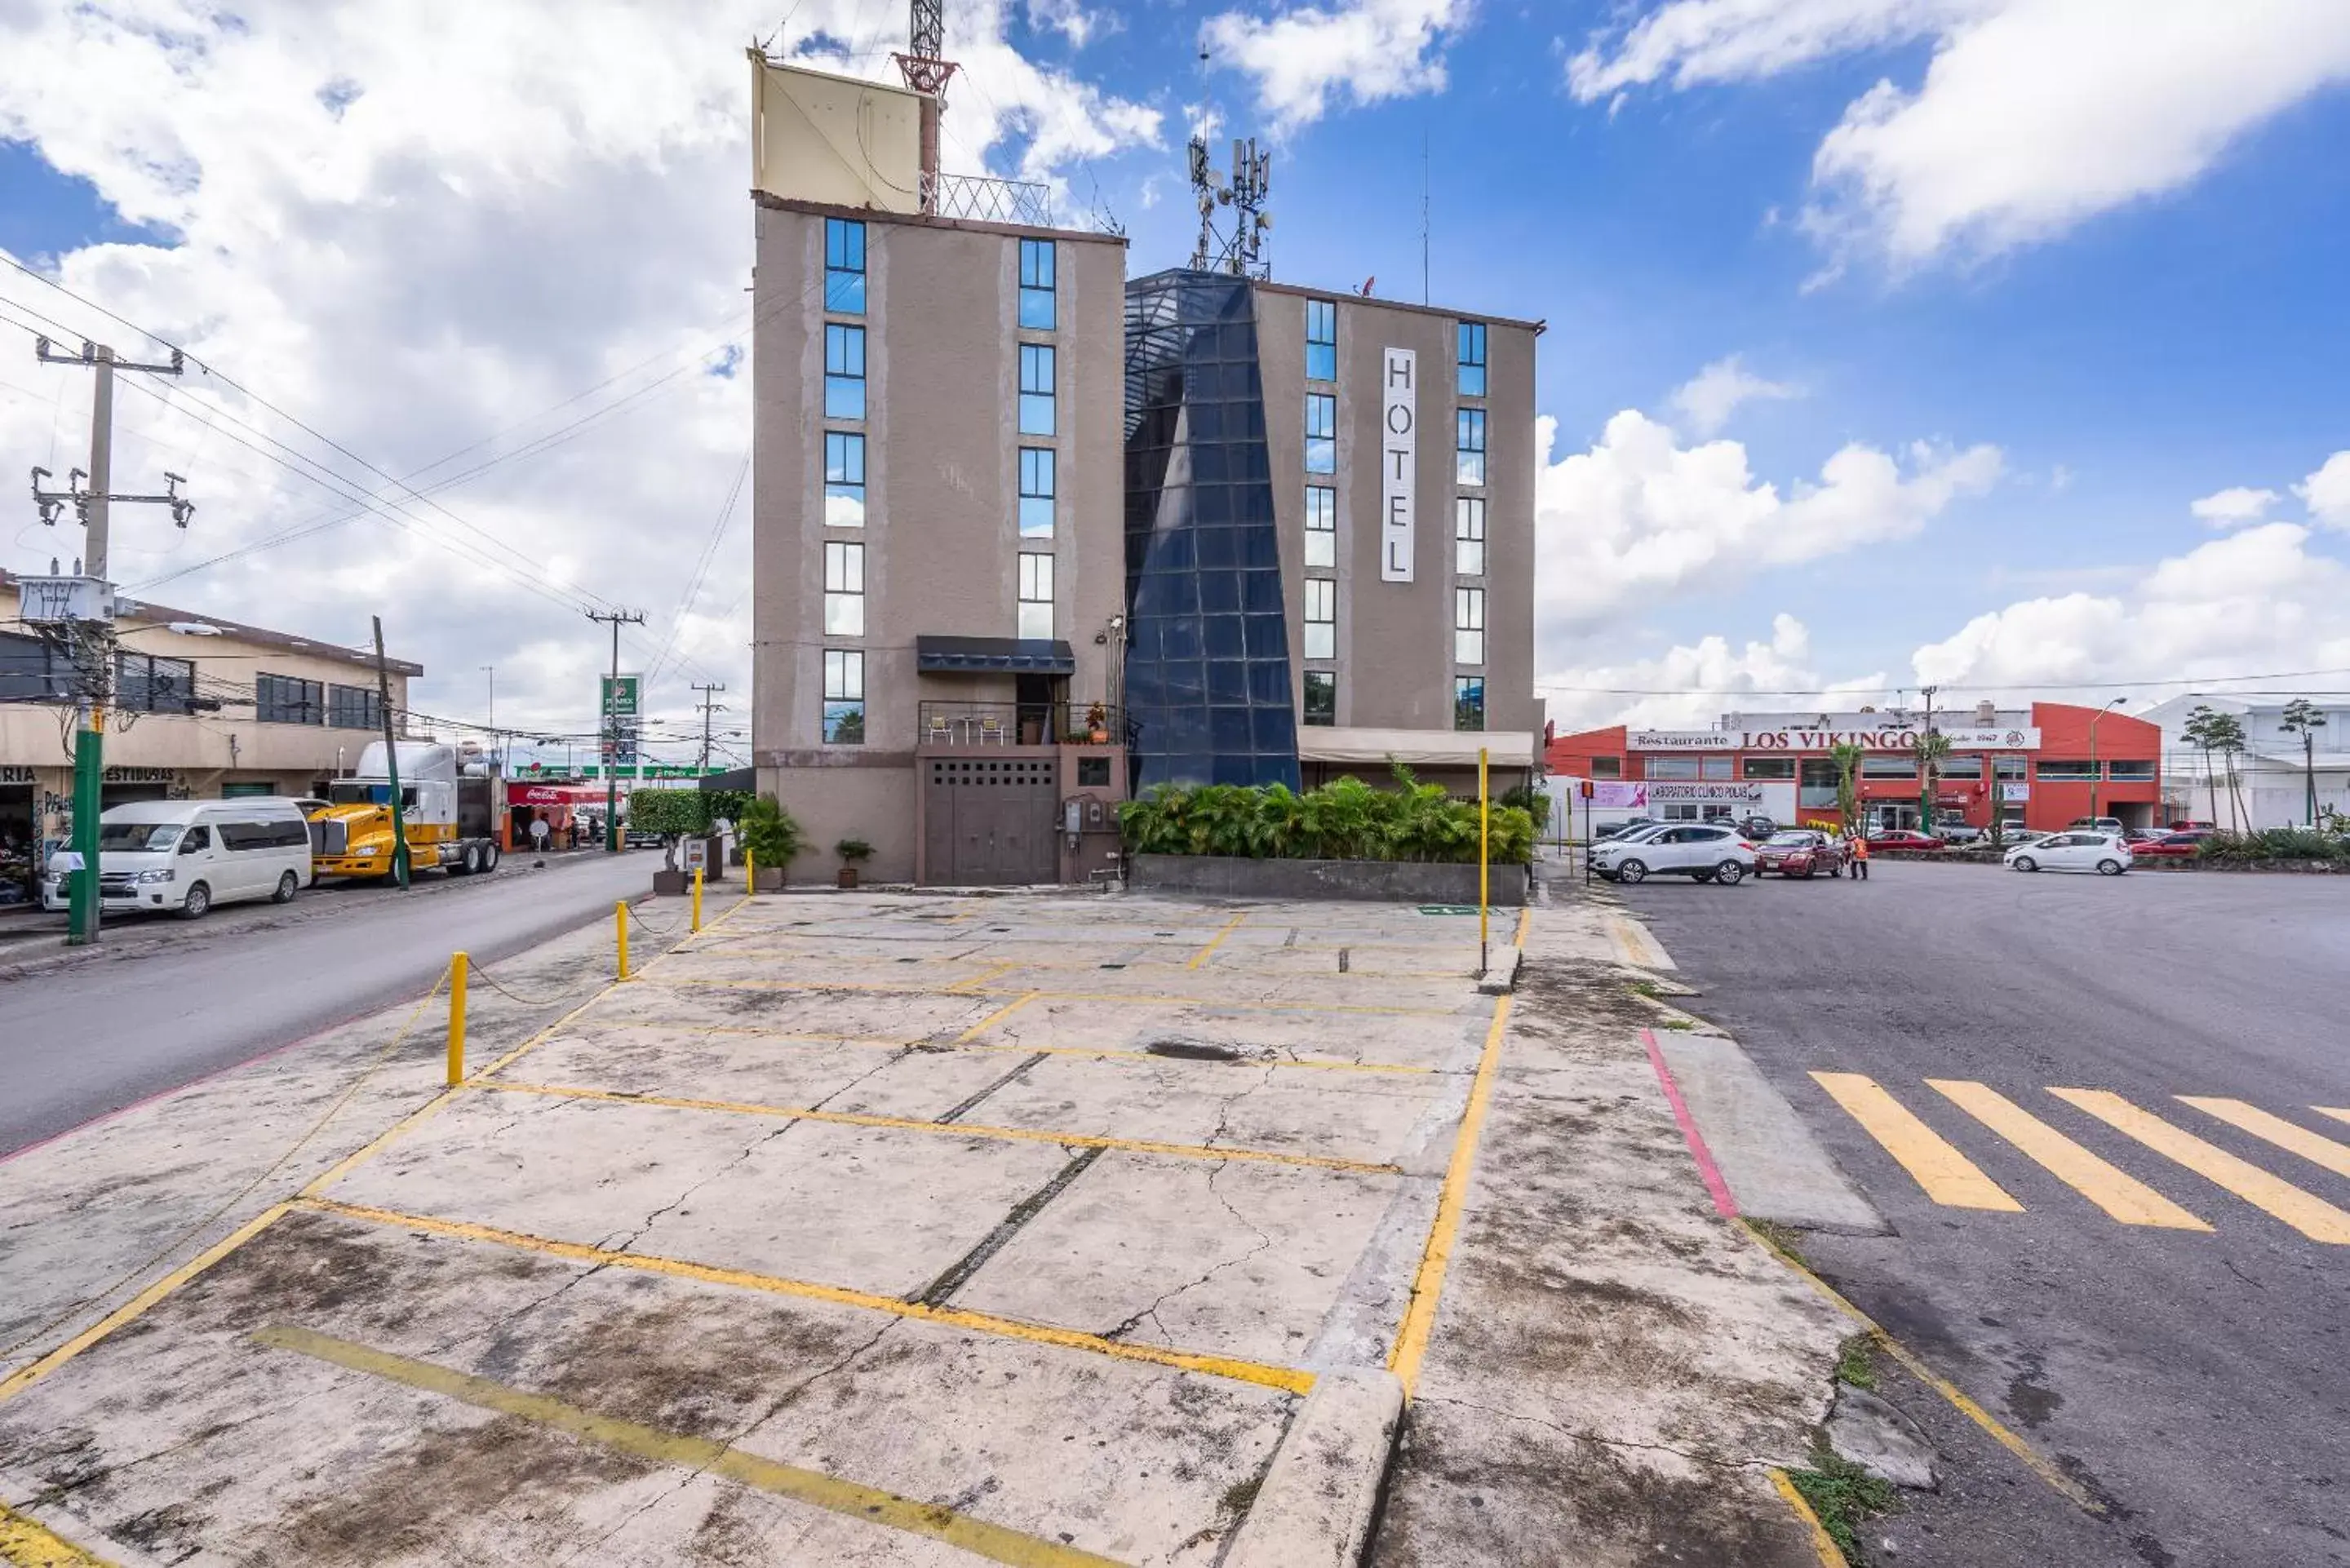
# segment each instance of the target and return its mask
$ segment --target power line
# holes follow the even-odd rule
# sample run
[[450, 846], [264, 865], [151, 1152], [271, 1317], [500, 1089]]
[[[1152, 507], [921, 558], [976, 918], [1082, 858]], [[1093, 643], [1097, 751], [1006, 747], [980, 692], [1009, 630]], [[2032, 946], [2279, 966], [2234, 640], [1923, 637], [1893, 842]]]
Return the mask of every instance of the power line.
[[[2182, 686], [2198, 687], [2234, 681], [2294, 680], [2350, 673], [2350, 666], [2328, 669], [2229, 676], [2187, 676], [2085, 681], [2038, 681], [2007, 686], [1956, 681], [1945, 682], [1952, 688], [1974, 692], [2027, 692]], [[1892, 686], [1845, 686], [1835, 688], [1627, 688], [1588, 686], [1538, 680], [1534, 683], [1536, 691], [1596, 695], [1671, 697], [1701, 696], [1714, 697], [1797, 696], [1851, 698], [1903, 689]]]

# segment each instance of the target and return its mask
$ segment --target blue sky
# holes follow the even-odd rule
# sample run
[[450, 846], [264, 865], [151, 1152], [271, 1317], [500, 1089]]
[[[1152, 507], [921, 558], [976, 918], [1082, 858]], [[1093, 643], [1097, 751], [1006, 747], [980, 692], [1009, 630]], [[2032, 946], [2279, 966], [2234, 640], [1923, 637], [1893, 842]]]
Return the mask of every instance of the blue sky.
[[[1276, 276], [1418, 298], [1423, 144], [1430, 157], [1436, 301], [1544, 320], [1539, 410], [1555, 429], [1542, 487], [1539, 675], [1563, 720], [1701, 718], [1774, 688], [1944, 686], [2080, 696], [2097, 682], [2350, 667], [2350, 319], [2337, 278], [2350, 220], [2350, 8], [2328, 0], [1820, 0], [1516, 5], [1472, 0], [1215, 0], [1193, 5], [978, 0], [951, 5], [948, 165], [1055, 181], [1073, 222], [1098, 197], [1132, 233], [1137, 272], [1180, 261], [1191, 244], [1180, 144], [1199, 117], [1275, 147]], [[476, 7], [425, 36], [391, 0], [125, 1], [105, 13], [0, 16], [0, 247], [196, 346], [246, 384], [396, 472], [481, 440], [502, 465], [399, 522], [369, 518], [171, 579], [168, 592], [229, 615], [354, 633], [380, 568], [456, 576], [457, 590], [405, 620], [442, 671], [424, 690], [449, 712], [480, 709], [461, 671], [496, 662], [502, 710], [567, 714], [588, 670], [562, 595], [642, 596], [653, 618], [631, 655], [671, 681], [746, 674], [743, 518], [724, 511], [748, 420], [742, 377], [656, 377], [683, 365], [720, 371], [747, 263], [739, 48], [747, 36], [879, 76], [903, 22], [890, 3], [801, 0], [788, 18], [729, 0], [654, 19], [617, 0]], [[198, 469], [205, 536], [129, 540], [130, 568], [161, 575], [277, 534], [336, 501], [212, 416], [199, 386], [175, 406], [128, 400], [125, 451]], [[0, 369], [0, 456], [72, 441], [82, 405], [26, 355]], [[80, 307], [0, 269], [0, 315], [38, 310], [94, 332]], [[1707, 369], [1759, 392], [1706, 417], [1675, 393]], [[234, 397], [223, 403], [357, 483], [351, 466]], [[40, 564], [54, 539], [0, 528], [6, 565]], [[594, 441], [531, 443], [614, 399]], [[58, 86], [96, 72], [126, 87], [96, 101]]]

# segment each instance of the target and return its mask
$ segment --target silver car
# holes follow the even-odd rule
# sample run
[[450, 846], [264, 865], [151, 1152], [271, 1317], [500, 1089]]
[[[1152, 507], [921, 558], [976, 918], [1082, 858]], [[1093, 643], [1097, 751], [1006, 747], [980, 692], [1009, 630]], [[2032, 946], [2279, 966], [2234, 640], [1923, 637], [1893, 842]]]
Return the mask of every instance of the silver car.
[[1598, 845], [1592, 853], [1592, 867], [1605, 878], [1635, 885], [1652, 876], [1686, 876], [1697, 880], [1732, 886], [1755, 871], [1755, 846], [1731, 827], [1707, 824], [1666, 825], [1632, 841], [1620, 839]]

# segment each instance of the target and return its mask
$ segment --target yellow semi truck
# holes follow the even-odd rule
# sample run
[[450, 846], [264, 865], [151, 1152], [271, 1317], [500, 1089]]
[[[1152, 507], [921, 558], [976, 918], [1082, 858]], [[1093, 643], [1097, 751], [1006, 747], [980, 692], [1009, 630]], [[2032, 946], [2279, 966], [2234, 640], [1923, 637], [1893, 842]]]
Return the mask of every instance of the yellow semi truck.
[[[500, 860], [504, 811], [504, 783], [484, 763], [465, 761], [454, 748], [427, 742], [400, 742], [396, 755], [403, 822], [412, 871], [441, 868], [454, 876], [494, 871]], [[383, 742], [366, 746], [355, 774], [332, 783], [328, 805], [310, 813], [314, 867], [318, 875], [377, 878], [392, 875], [394, 841], [390, 806], [391, 775]]]

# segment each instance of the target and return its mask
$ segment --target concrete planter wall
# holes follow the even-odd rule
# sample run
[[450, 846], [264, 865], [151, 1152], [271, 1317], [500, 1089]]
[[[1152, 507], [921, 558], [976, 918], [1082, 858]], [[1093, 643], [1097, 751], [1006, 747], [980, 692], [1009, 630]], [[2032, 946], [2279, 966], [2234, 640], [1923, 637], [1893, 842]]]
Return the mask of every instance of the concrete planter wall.
[[[1131, 858], [1130, 886], [1137, 889], [1272, 899], [1334, 899], [1473, 905], [1478, 901], [1479, 869], [1474, 864], [1248, 858], [1140, 854]], [[1492, 866], [1489, 901], [1495, 907], [1521, 907], [1527, 901], [1528, 870], [1523, 866]]]

